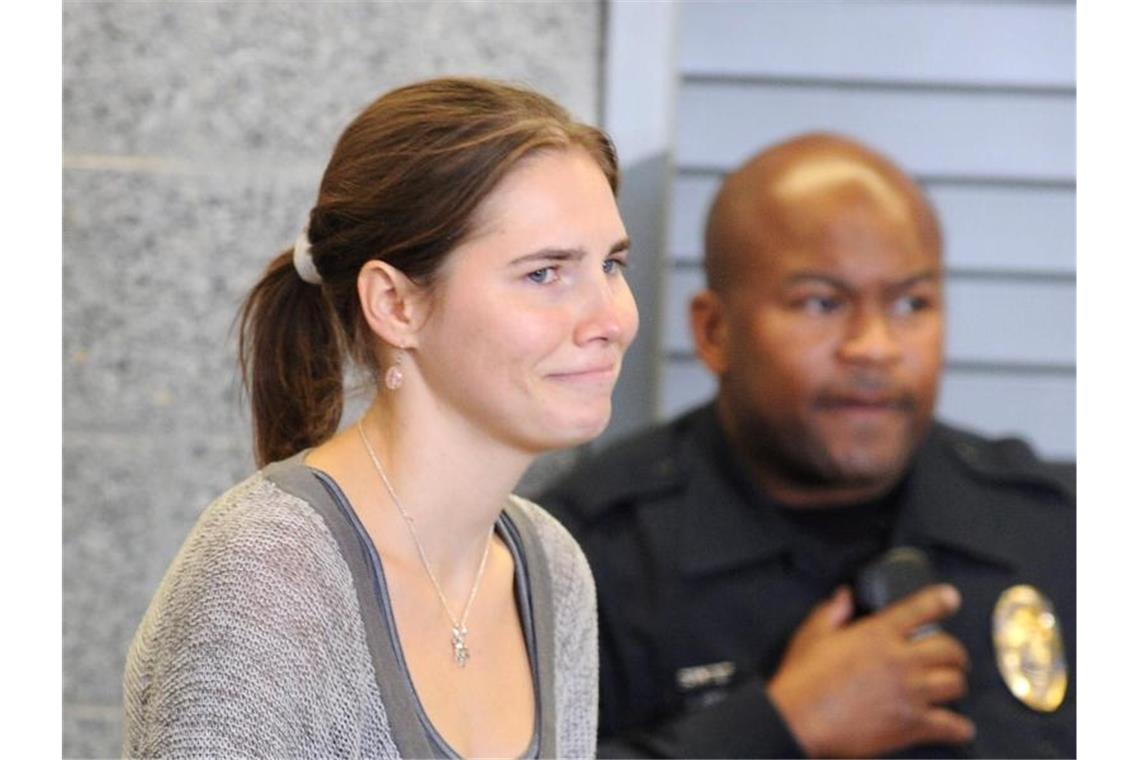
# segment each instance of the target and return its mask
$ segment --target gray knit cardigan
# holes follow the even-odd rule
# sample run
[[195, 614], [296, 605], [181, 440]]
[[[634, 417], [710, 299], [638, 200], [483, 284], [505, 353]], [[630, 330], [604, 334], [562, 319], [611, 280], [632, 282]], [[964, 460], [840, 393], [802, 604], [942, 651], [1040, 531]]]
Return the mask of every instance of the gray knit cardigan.
[[[174, 756], [215, 757], [422, 757], [432, 753], [406, 688], [376, 674], [392, 672], [391, 642], [379, 632], [376, 596], [360, 573], [360, 540], [344, 522], [328, 516], [331, 499], [298, 456], [261, 471], [228, 491], [205, 510], [162, 580], [130, 647], [124, 675], [124, 755], [128, 757]], [[562, 526], [538, 506], [513, 495], [505, 510], [521, 537], [534, 603], [541, 726], [539, 751], [542, 756], [593, 757], [597, 717], [597, 622], [593, 579], [581, 550]]]

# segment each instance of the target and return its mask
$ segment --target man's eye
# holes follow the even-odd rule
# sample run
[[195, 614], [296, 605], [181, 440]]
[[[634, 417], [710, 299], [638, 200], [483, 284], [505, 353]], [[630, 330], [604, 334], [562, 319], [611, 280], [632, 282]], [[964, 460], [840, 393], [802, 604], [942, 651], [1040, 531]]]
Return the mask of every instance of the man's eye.
[[804, 299], [802, 302], [803, 309], [809, 313], [814, 314], [829, 314], [835, 312], [841, 307], [841, 301], [837, 298], [826, 296], [813, 296]]
[[555, 281], [557, 276], [556, 267], [548, 266], [531, 272], [526, 275], [529, 280], [537, 284], [549, 284]]
[[930, 308], [932, 304], [930, 299], [922, 296], [907, 296], [899, 299], [895, 302], [893, 310], [895, 314], [902, 316], [909, 315]]

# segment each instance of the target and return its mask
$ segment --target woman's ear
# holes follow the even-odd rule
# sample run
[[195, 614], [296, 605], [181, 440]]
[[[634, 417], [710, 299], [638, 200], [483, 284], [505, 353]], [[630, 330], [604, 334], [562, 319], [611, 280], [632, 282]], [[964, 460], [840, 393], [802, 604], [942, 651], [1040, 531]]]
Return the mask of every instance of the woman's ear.
[[370, 259], [360, 270], [357, 281], [357, 287], [363, 315], [373, 333], [392, 345], [404, 348], [415, 347], [417, 330], [426, 316], [426, 292], [398, 269], [385, 262]]
[[690, 324], [696, 352], [709, 371], [718, 376], [723, 375], [728, 366], [727, 333], [727, 323], [724, 312], [724, 304], [720, 297], [711, 290], [706, 289], [693, 296], [690, 305]]

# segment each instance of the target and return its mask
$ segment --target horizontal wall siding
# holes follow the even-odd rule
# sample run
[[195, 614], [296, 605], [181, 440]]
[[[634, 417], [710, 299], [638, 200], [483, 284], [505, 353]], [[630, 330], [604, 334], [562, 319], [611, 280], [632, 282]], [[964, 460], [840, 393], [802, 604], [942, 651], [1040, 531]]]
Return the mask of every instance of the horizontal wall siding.
[[[1075, 274], [1075, 187], [1028, 187], [928, 182], [924, 187], [940, 218], [945, 234], [945, 262], [950, 269], [977, 271], [1010, 272], [1044, 275]], [[702, 255], [705, 217], [723, 175], [717, 174], [679, 175], [674, 182], [669, 217], [669, 237], [675, 261], [699, 263]]]
[[808, 131], [824, 130], [840, 132], [884, 150], [910, 172], [921, 175], [1046, 182], [1072, 181], [1075, 170], [1075, 99], [1070, 94], [1036, 93], [970, 92], [910, 89], [864, 88], [706, 81], [683, 84], [679, 99], [677, 162], [680, 167], [725, 170], [735, 167], [763, 146]]
[[707, 0], [683, 4], [679, 64], [684, 76], [712, 76], [808, 78], [850, 81], [917, 82], [932, 85], [1050, 88], [1074, 87], [1075, 9], [1070, 3], [1041, 4], [957, 2], [751, 2]]
[[675, 159], [667, 232], [669, 257], [662, 322], [662, 379], [658, 413], [664, 418], [713, 394], [715, 384], [693, 356], [687, 321], [688, 298], [700, 286], [703, 227], [708, 206], [724, 174], [764, 147], [803, 132], [820, 130], [844, 133], [887, 154], [922, 184], [940, 216], [945, 240], [947, 331], [947, 369], [938, 411], [946, 419], [986, 433], [1023, 435], [1049, 456], [1073, 457], [1075, 448], [1075, 7], [1070, 2], [803, 2], [684, 2], [679, 29]]

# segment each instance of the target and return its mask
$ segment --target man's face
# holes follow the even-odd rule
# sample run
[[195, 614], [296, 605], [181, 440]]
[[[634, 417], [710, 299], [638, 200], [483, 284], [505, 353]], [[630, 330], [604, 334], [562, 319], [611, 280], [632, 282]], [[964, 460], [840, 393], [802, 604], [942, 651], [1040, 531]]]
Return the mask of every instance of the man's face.
[[885, 490], [900, 477], [932, 418], [942, 364], [943, 318], [939, 253], [929, 241], [924, 243], [909, 215], [889, 214], [857, 195], [789, 208], [779, 229], [742, 246], [733, 259], [738, 271], [719, 299], [719, 348], [702, 356], [721, 377], [722, 414], [759, 469], [783, 483], [802, 486]]

